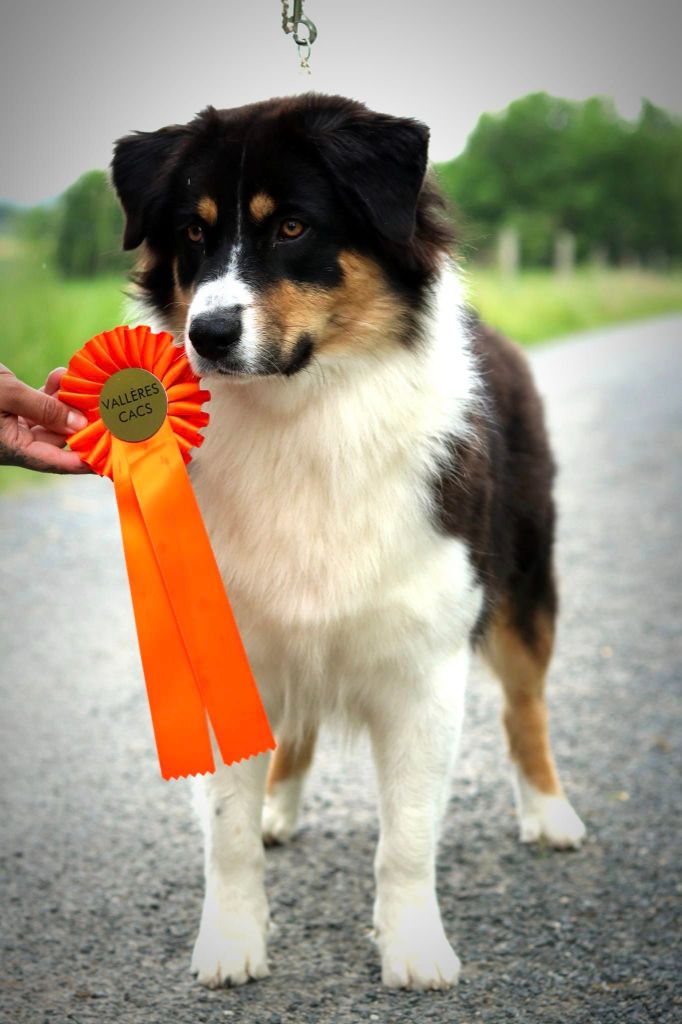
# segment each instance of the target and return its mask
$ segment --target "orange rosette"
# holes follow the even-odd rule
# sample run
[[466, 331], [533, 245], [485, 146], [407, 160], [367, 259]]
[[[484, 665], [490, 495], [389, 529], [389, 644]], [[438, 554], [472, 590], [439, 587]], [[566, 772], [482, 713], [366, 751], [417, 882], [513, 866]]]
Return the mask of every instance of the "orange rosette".
[[171, 334], [140, 328], [119, 327], [90, 339], [72, 358], [60, 386], [59, 399], [85, 413], [89, 425], [69, 438], [69, 445], [96, 473], [113, 479], [142, 662], [162, 777], [166, 779], [214, 771], [214, 763], [208, 726], [209, 719], [224, 763], [229, 764], [273, 748], [274, 741], [185, 467], [191, 458], [191, 449], [203, 443], [200, 431], [210, 419], [201, 407], [211, 396], [201, 389], [183, 351], [174, 345]]

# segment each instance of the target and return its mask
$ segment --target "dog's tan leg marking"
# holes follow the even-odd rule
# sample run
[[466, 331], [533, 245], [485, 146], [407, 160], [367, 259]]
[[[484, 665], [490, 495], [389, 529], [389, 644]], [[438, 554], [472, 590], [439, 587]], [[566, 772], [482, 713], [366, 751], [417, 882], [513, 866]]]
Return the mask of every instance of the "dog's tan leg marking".
[[306, 776], [312, 761], [316, 740], [316, 730], [310, 729], [296, 742], [285, 737], [280, 740], [271, 762], [268, 776], [262, 826], [263, 840], [268, 845], [287, 842], [295, 830]]
[[286, 738], [279, 742], [273, 756], [270, 766], [267, 782], [267, 791], [271, 792], [275, 785], [282, 782], [305, 773], [311, 765], [316, 741], [316, 732], [308, 731], [300, 742], [289, 742]]
[[585, 834], [584, 826], [564, 795], [551, 750], [545, 694], [545, 680], [554, 642], [554, 622], [548, 614], [537, 611], [532, 642], [521, 636], [513, 623], [507, 606], [503, 602], [489, 629], [483, 649], [484, 656], [502, 683], [505, 701], [503, 719], [509, 744], [509, 752], [514, 768], [514, 785], [522, 842], [530, 842], [545, 839], [554, 847], [563, 848], [579, 846]]
[[503, 718], [507, 734], [511, 759], [518, 764], [525, 776], [541, 793], [559, 795], [562, 791], [551, 749], [548, 728], [548, 716], [545, 698], [545, 678], [553, 647], [554, 628], [550, 617], [537, 615], [535, 644], [531, 646], [521, 638], [511, 622], [506, 607], [502, 606], [494, 620], [486, 639], [485, 656], [491, 667], [502, 683], [505, 699], [505, 706]]

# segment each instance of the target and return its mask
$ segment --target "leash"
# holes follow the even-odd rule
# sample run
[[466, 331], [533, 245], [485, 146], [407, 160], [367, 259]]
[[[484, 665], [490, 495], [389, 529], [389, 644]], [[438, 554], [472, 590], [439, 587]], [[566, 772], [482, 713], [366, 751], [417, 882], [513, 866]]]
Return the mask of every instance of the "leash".
[[309, 60], [312, 46], [317, 37], [317, 29], [314, 23], [303, 14], [303, 0], [293, 0], [293, 6], [290, 14], [289, 7], [289, 0], [282, 0], [282, 28], [285, 33], [292, 34], [297, 47], [299, 59], [299, 65], [302, 72], [311, 74]]

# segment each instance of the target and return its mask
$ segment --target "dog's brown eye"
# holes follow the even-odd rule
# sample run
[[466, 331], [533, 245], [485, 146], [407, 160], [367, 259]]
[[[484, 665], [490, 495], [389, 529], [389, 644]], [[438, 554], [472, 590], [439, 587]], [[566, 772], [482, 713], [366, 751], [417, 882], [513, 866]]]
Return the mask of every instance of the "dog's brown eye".
[[192, 224], [187, 229], [187, 236], [191, 242], [196, 243], [202, 242], [204, 238], [203, 228], [198, 224]]
[[305, 230], [305, 225], [300, 220], [294, 219], [287, 219], [281, 223], [279, 230], [280, 237], [290, 239], [298, 238]]

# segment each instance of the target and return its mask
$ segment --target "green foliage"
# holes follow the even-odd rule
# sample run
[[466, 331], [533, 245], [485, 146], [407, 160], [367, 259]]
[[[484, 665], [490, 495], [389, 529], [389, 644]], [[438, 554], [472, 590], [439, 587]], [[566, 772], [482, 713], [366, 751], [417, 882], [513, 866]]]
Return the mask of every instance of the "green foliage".
[[485, 320], [516, 341], [526, 344], [619, 322], [682, 311], [682, 272], [663, 274], [650, 271], [607, 268], [597, 269], [586, 267], [565, 278], [547, 270], [528, 270], [513, 278], [502, 278], [494, 271], [479, 268], [468, 273], [470, 299]]
[[20, 242], [28, 245], [45, 260], [53, 259], [57, 235], [61, 217], [61, 211], [58, 203], [53, 203], [48, 205], [38, 206], [18, 211], [14, 220], [14, 232]]
[[[73, 353], [95, 334], [125, 322], [124, 302], [125, 276], [121, 273], [89, 279], [66, 279], [57, 275], [53, 266], [44, 260], [45, 237], [41, 237], [37, 244], [0, 237], [0, 250], [0, 358], [22, 379], [33, 386], [41, 386], [52, 368], [66, 365]], [[27, 486], [48, 485], [54, 478], [49, 474], [34, 473], [14, 467], [0, 466], [0, 494]]]
[[128, 264], [127, 258], [121, 255], [121, 241], [123, 226], [123, 217], [118, 203], [110, 187], [105, 173], [101, 171], [92, 171], [83, 175], [62, 197], [55, 252], [56, 267], [66, 276], [90, 277], [120, 269]]
[[49, 267], [53, 268], [66, 277], [91, 277], [119, 272], [130, 267], [130, 257], [122, 252], [123, 214], [104, 171], [92, 171], [83, 175], [55, 202], [25, 209], [9, 204], [0, 204], [0, 234], [26, 246]]
[[513, 103], [504, 113], [482, 115], [461, 156], [437, 168], [443, 187], [469, 223], [464, 236], [469, 245], [483, 251], [504, 225], [517, 225], [521, 234], [524, 262], [536, 265], [547, 264], [551, 257], [551, 240], [557, 231], [566, 230], [576, 234], [578, 257], [585, 259], [596, 248], [605, 249], [612, 261], [625, 261], [635, 257], [647, 262], [662, 262], [682, 258], [682, 121], [646, 101], [636, 122], [623, 120], [608, 99], [593, 98], [579, 104], [537, 92]]
[[17, 217], [17, 208], [11, 203], [0, 201], [0, 234], [6, 234], [14, 229]]
[[3, 361], [19, 376], [33, 386], [41, 386], [51, 368], [67, 364], [71, 355], [93, 335], [124, 322], [124, 295], [126, 282], [123, 274], [104, 276], [89, 280], [60, 278], [41, 258], [40, 250], [25, 244], [15, 248], [4, 257], [0, 248], [0, 349]]

